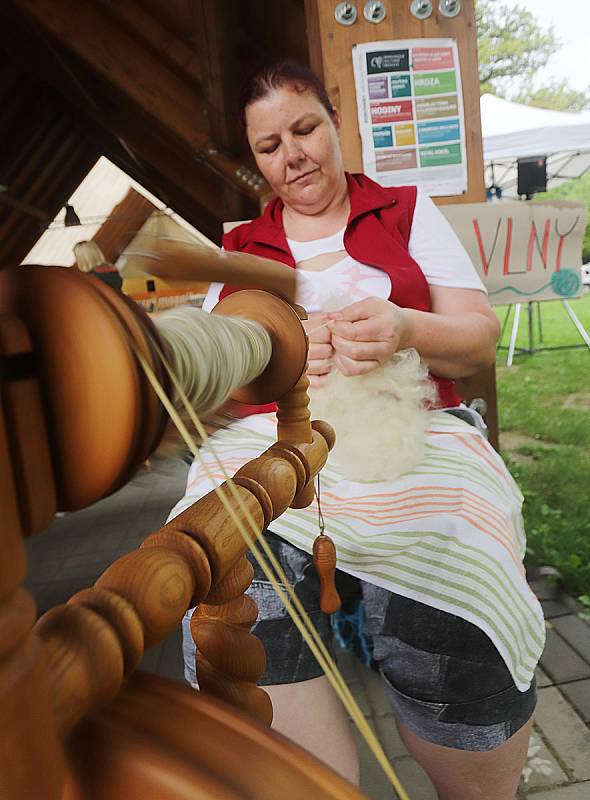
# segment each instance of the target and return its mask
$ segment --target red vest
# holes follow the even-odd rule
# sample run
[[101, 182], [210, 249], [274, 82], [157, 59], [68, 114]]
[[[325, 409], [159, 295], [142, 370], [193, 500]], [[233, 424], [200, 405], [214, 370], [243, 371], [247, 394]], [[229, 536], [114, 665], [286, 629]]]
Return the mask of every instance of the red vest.
[[[430, 288], [421, 269], [408, 252], [408, 248], [417, 191], [415, 187], [401, 187], [385, 188], [363, 175], [346, 173], [351, 208], [344, 236], [344, 243], [347, 253], [358, 261], [385, 271], [391, 279], [392, 289], [389, 300], [401, 307], [431, 312]], [[294, 268], [296, 265], [288, 245], [282, 222], [283, 202], [276, 197], [267, 206], [263, 214], [252, 222], [238, 226], [223, 236], [223, 249], [249, 253], [278, 261]], [[437, 407], [458, 406], [461, 401], [452, 380], [431, 375], [437, 386], [439, 398]], [[223, 286], [220, 299], [244, 287]], [[259, 406], [248, 409], [249, 413], [274, 410], [274, 406]]]

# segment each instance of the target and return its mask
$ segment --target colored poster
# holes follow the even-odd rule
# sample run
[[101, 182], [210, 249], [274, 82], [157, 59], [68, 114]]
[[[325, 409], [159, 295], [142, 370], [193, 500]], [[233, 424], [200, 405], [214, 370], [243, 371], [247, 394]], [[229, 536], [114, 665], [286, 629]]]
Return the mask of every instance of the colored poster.
[[352, 50], [359, 125], [362, 145], [363, 167], [366, 174], [385, 186], [415, 183], [432, 196], [458, 195], [467, 190], [467, 172], [463, 99], [457, 43], [453, 38], [442, 39], [423, 39], [371, 42], [355, 45]]
[[459, 112], [458, 100], [456, 95], [451, 95], [432, 98], [420, 98], [415, 101], [416, 113], [417, 120], [435, 118], [447, 118], [452, 116], [456, 116]]
[[454, 71], [447, 71], [435, 73], [422, 73], [414, 74], [413, 78], [415, 95], [439, 95], [442, 93], [456, 92], [456, 76]]
[[376, 99], [389, 99], [388, 85], [388, 81], [387, 77], [380, 76], [369, 78], [368, 82], [369, 96], [371, 100]]
[[386, 126], [373, 127], [373, 135], [375, 148], [389, 147], [393, 146], [393, 136], [391, 126]]
[[410, 75], [392, 75], [390, 79], [391, 95], [392, 98], [411, 96], [412, 92], [411, 88]]
[[452, 141], [457, 141], [460, 137], [460, 132], [459, 119], [449, 120], [426, 122], [419, 122], [417, 126], [419, 144], [427, 144]]
[[395, 144], [399, 147], [413, 145], [416, 143], [414, 129], [414, 125], [412, 124], [403, 123], [395, 126]]
[[449, 145], [424, 148], [420, 148], [420, 163], [422, 167], [440, 166], [447, 164], [458, 164], [461, 160], [460, 146], [457, 144], [451, 144]]
[[413, 113], [412, 102], [409, 100], [399, 100], [401, 101], [377, 102], [371, 103], [371, 120], [372, 124], [386, 122], [399, 122], [413, 119]]
[[381, 73], [387, 73], [401, 71], [407, 72], [409, 68], [409, 53], [406, 48], [398, 50], [378, 50], [366, 53], [366, 68], [368, 74]]
[[400, 171], [418, 167], [417, 166], [416, 152], [414, 148], [409, 149], [397, 149], [379, 152], [377, 155], [377, 173], [382, 174], [391, 171]]

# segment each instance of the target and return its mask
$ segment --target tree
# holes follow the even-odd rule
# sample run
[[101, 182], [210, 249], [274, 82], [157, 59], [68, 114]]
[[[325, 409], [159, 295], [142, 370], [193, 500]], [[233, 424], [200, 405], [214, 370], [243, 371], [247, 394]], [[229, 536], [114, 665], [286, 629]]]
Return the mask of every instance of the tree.
[[514, 99], [518, 102], [527, 105], [567, 112], [578, 112], [590, 108], [590, 95], [588, 91], [577, 91], [568, 84], [567, 80], [554, 81], [537, 90], [528, 89], [519, 93]]
[[503, 96], [510, 91], [510, 87], [520, 86], [523, 90], [534, 81], [537, 71], [546, 66], [550, 58], [561, 47], [552, 28], [542, 29], [531, 12], [519, 6], [512, 8], [501, 4], [496, 0], [475, 0], [476, 20], [478, 39], [479, 72], [481, 92], [489, 92]]
[[584, 92], [573, 89], [566, 80], [558, 81], [539, 87], [537, 76], [561, 46], [552, 26], [544, 28], [530, 11], [520, 6], [510, 7], [497, 0], [475, 0], [475, 5], [478, 45], [480, 88], [481, 93], [489, 92], [505, 98], [530, 105], [573, 112], [590, 107], [590, 89]]

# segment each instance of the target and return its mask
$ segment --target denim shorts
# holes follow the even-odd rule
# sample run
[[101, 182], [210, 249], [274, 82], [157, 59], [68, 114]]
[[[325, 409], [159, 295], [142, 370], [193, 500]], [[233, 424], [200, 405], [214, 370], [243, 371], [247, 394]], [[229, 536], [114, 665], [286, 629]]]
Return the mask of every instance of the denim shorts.
[[[369, 644], [373, 666], [381, 673], [395, 717], [418, 736], [428, 741], [451, 748], [472, 751], [488, 751], [504, 743], [530, 719], [536, 704], [535, 680], [525, 693], [518, 690], [507, 668], [489, 637], [473, 624], [458, 617], [338, 572], [337, 583], [345, 609], [358, 608], [362, 610], [362, 641]], [[323, 674], [313, 655], [259, 567], [256, 563], [254, 579], [248, 592], [258, 604], [259, 618], [252, 631], [263, 641], [267, 655], [267, 667], [259, 685], [287, 684], [312, 679]], [[319, 582], [311, 556], [268, 532], [267, 540], [328, 649], [334, 653], [334, 637], [330, 617], [319, 610]], [[184, 620], [185, 676], [190, 683], [195, 683], [195, 652], [189, 625], [191, 611]]]

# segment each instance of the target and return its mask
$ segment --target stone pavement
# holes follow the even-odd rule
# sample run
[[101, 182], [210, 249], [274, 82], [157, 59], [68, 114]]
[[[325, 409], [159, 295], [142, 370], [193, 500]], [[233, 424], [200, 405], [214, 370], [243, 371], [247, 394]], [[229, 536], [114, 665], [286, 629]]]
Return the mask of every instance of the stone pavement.
[[[170, 509], [183, 493], [187, 467], [180, 459], [154, 459], [152, 471], [140, 470], [130, 483], [114, 495], [82, 511], [57, 517], [49, 529], [27, 541], [29, 564], [27, 586], [36, 598], [39, 613], [66, 600], [79, 589], [90, 586], [112, 561], [138, 546], [145, 537], [162, 525]], [[529, 755], [518, 797], [533, 800], [590, 800], [590, 626], [576, 615], [579, 610], [571, 599], [560, 597], [553, 586], [541, 581], [534, 587], [543, 604], [547, 619], [548, 639], [538, 675], [540, 699]], [[424, 772], [407, 753], [397, 734], [382, 684], [377, 674], [365, 668], [350, 653], [342, 653], [339, 659], [341, 668], [363, 712], [376, 732], [411, 800], [436, 800], [436, 795]], [[167, 641], [146, 653], [141, 668], [182, 681], [181, 635], [178, 629]], [[396, 796], [364, 743], [359, 742], [361, 761], [361, 787], [372, 800], [387, 800]]]

